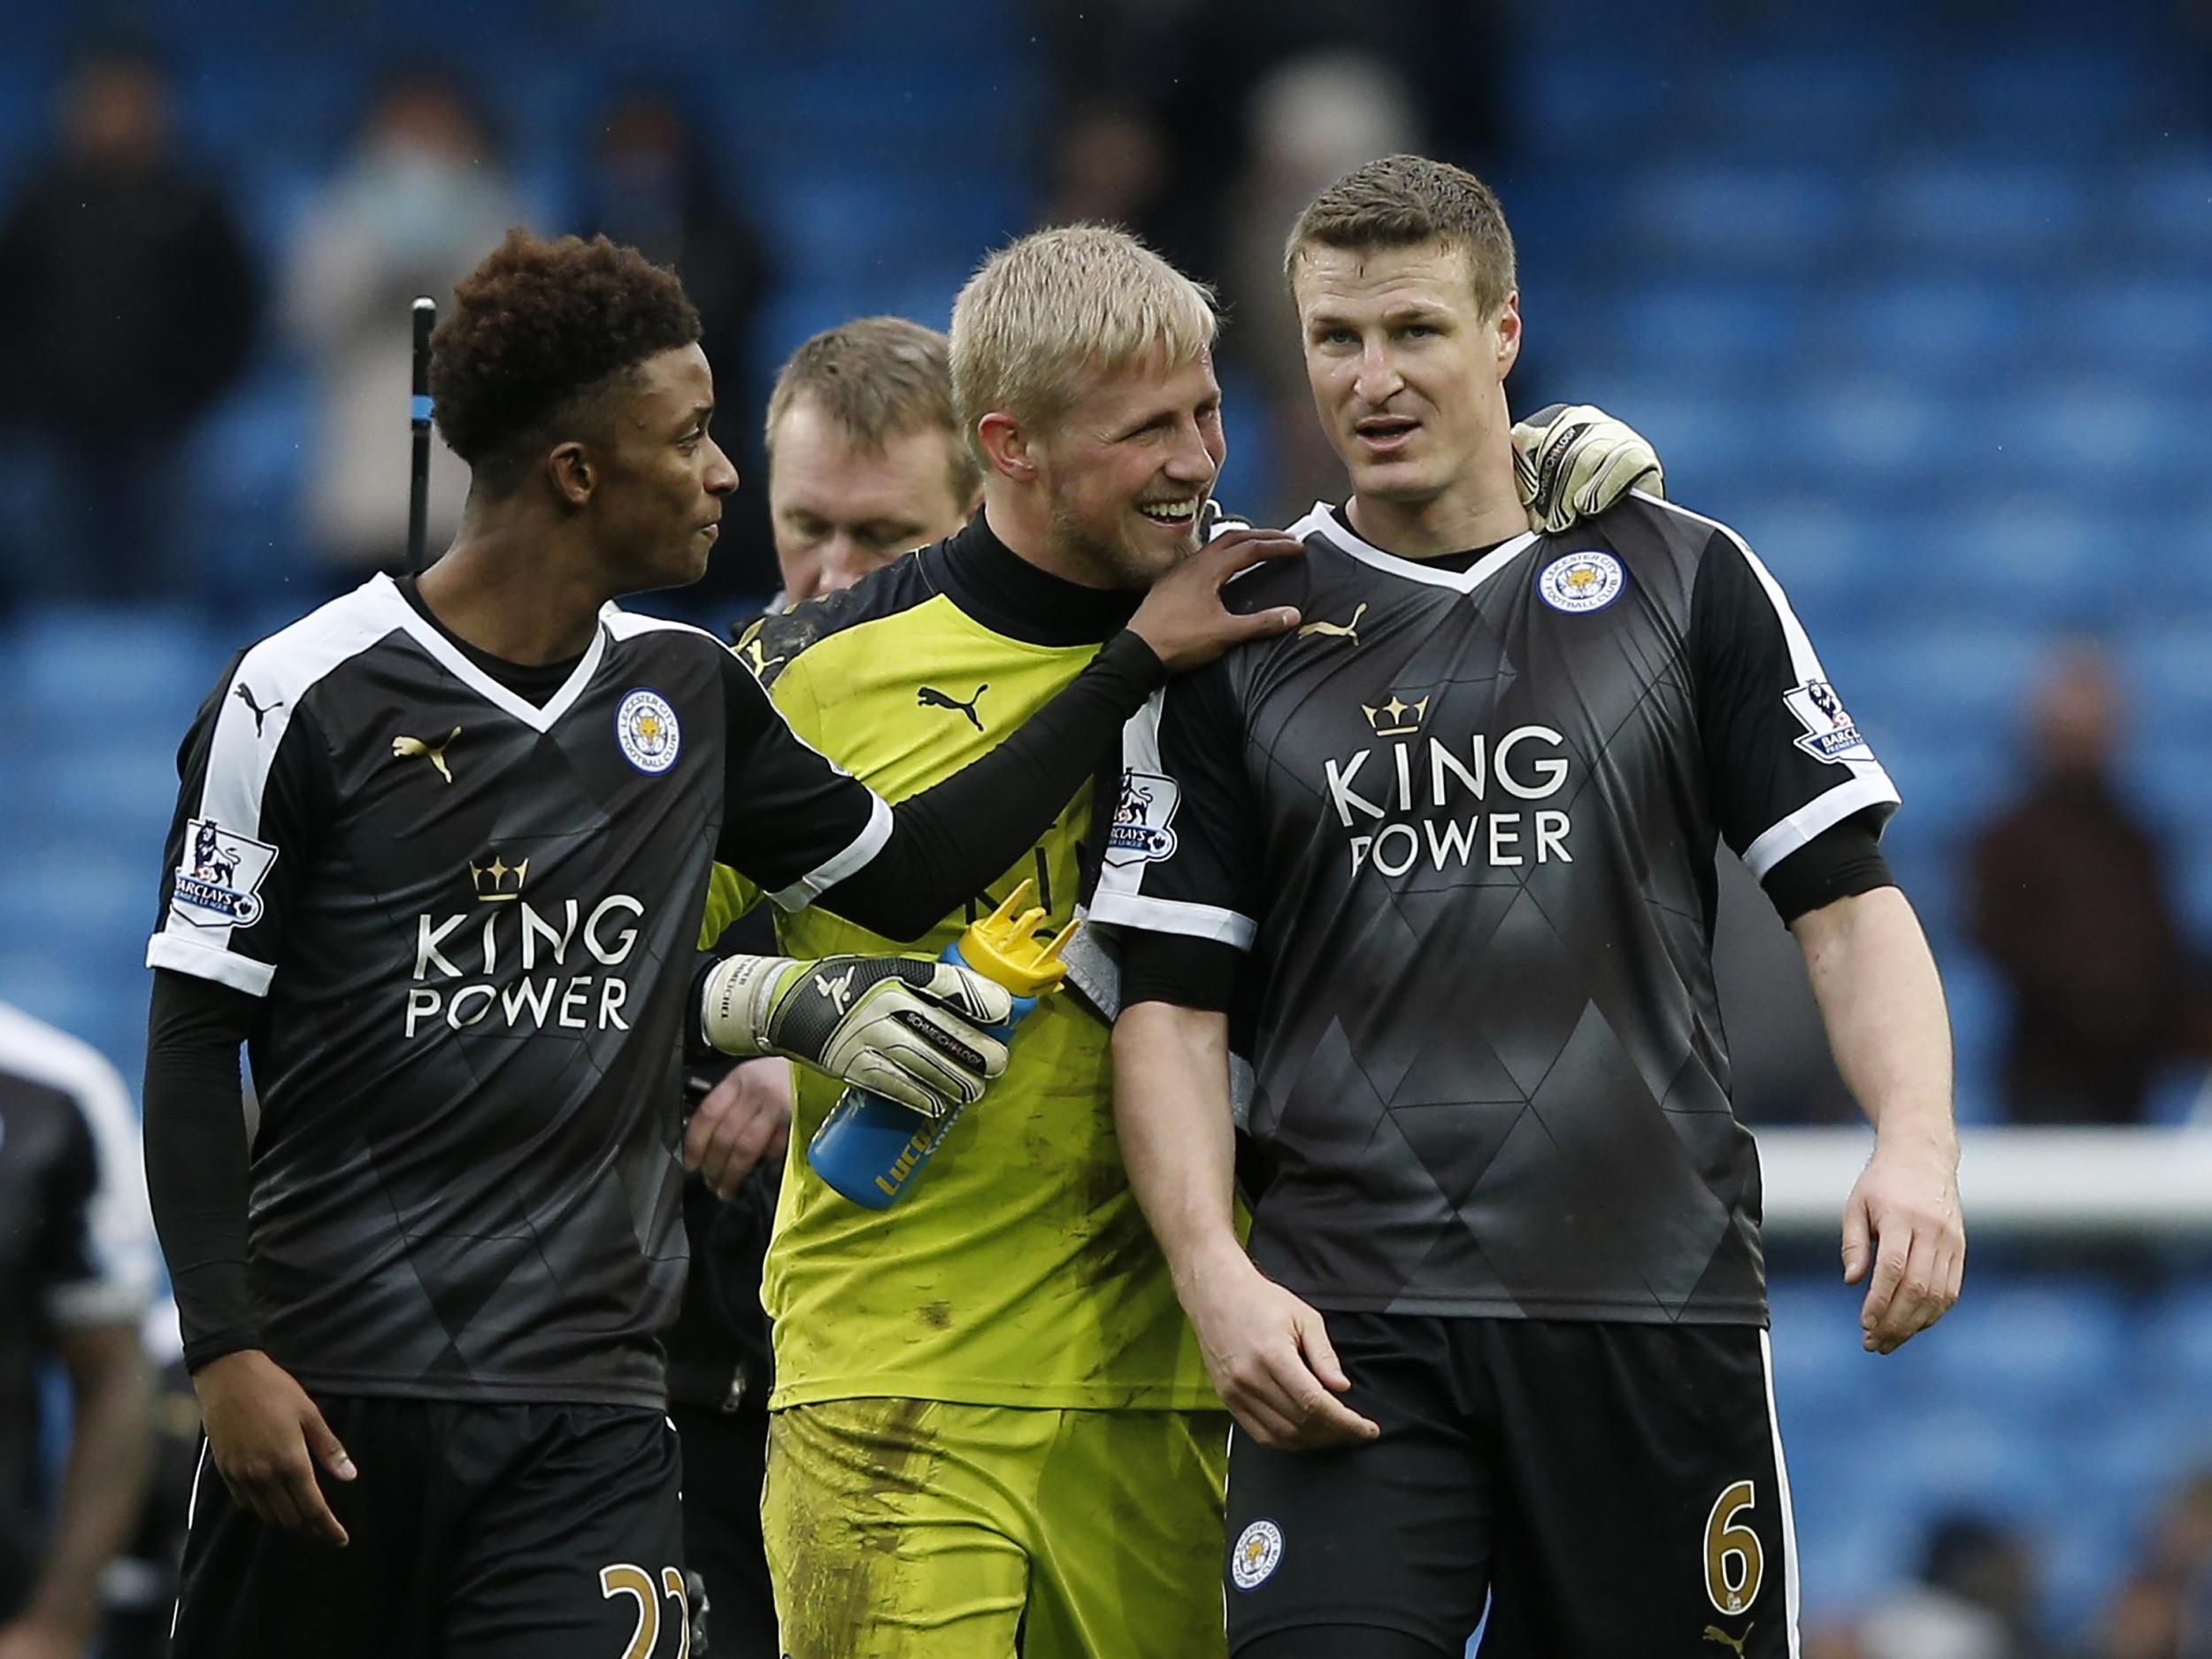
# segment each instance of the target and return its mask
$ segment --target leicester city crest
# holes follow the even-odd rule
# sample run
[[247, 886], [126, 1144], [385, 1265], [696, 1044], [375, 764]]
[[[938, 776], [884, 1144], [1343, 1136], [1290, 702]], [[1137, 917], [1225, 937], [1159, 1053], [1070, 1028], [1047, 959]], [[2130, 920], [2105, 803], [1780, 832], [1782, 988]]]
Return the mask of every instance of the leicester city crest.
[[1281, 1560], [1284, 1546], [1283, 1532], [1273, 1520], [1257, 1519], [1247, 1526], [1238, 1539], [1231, 1557], [1231, 1577], [1239, 1591], [1252, 1591], [1271, 1576]]
[[1555, 610], [1573, 615], [1601, 610], [1617, 597], [1625, 586], [1625, 574], [1618, 559], [1608, 552], [1594, 549], [1568, 554], [1545, 566], [1538, 579], [1538, 591], [1545, 602]]
[[265, 908], [257, 892], [279, 854], [277, 847], [228, 831], [211, 818], [187, 822], [182, 855], [173, 878], [170, 906], [172, 916], [190, 926], [207, 928], [250, 927], [260, 918]]
[[616, 720], [618, 741], [625, 757], [637, 770], [651, 775], [664, 772], [675, 763], [680, 750], [681, 727], [671, 703], [649, 688], [630, 690], [619, 705]]

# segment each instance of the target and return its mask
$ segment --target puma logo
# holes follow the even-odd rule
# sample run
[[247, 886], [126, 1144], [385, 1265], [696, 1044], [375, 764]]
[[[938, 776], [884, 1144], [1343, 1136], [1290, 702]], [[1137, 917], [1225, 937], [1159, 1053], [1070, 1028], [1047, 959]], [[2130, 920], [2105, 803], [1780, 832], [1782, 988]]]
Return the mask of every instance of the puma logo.
[[1732, 1637], [1717, 1626], [1709, 1624], [1703, 1632], [1703, 1640], [1722, 1645], [1733, 1650], [1743, 1659], [1748, 1640], [1754, 1627], [1748, 1624], [1741, 1638]]
[[961, 711], [979, 733], [985, 729], [975, 707], [980, 697], [988, 688], [987, 683], [979, 686], [971, 698], [964, 703], [956, 699], [946, 693], [926, 686], [918, 687], [918, 707], [937, 707]]
[[787, 660], [784, 656], [768, 657], [759, 635], [764, 624], [764, 618], [752, 623], [733, 649], [757, 680], [764, 680], [770, 668]]
[[258, 704], [250, 687], [242, 680], [234, 684], [233, 693], [253, 714], [257, 739], [262, 735], [266, 715], [286, 705], [282, 699], [265, 708]]
[[1297, 630], [1300, 638], [1316, 635], [1348, 639], [1356, 649], [1360, 643], [1357, 629], [1368, 604], [1363, 601], [1356, 609], [1348, 623], [1339, 624], [1324, 620], [1306, 624]]
[[455, 780], [445, 758], [446, 751], [464, 728], [456, 726], [443, 742], [434, 747], [422, 739], [403, 735], [396, 737], [391, 743], [394, 757], [403, 758], [426, 757], [447, 784], [450, 785]]
[[831, 1001], [841, 1017], [848, 1011], [848, 1004], [851, 993], [851, 984], [856, 970], [849, 966], [842, 974], [833, 980], [818, 972], [814, 976], [815, 985], [820, 995]]

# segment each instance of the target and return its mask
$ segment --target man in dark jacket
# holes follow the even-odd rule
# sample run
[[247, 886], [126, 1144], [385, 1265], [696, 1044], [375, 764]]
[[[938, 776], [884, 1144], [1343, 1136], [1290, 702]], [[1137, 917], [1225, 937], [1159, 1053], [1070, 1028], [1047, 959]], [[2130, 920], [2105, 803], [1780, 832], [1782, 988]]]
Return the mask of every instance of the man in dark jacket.
[[2202, 1005], [2175, 915], [2162, 852], [2136, 810], [2116, 791], [2109, 771], [2121, 718], [2119, 695], [2103, 654], [2085, 645], [2061, 657], [2039, 693], [2032, 746], [2041, 769], [2031, 789], [1978, 834], [1972, 853], [1972, 924], [1977, 941], [1992, 958], [2013, 996], [2012, 1024], [2002, 1064], [2008, 1117], [2024, 1124], [2137, 1123], [2159, 1069], [2196, 1047]]
[[236, 377], [247, 357], [258, 310], [259, 281], [221, 193], [185, 169], [173, 152], [168, 88], [157, 65], [138, 53], [109, 50], [87, 57], [70, 77], [59, 108], [58, 155], [31, 177], [0, 227], [0, 352], [15, 388], [8, 407], [51, 457], [51, 506], [37, 523], [1, 531], [13, 541], [0, 585], [29, 593], [145, 596], [172, 583], [164, 568], [177, 447], [187, 427]]

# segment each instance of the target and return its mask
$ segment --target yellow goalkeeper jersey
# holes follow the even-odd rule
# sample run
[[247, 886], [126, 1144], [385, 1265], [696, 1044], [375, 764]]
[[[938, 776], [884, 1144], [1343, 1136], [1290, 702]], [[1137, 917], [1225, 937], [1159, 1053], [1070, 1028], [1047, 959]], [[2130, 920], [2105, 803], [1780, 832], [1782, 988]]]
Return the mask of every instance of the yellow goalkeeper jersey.
[[[775, 1408], [879, 1394], [988, 1405], [1136, 1409], [1218, 1408], [1163, 1257], [1128, 1185], [1112, 1121], [1108, 1025], [1069, 995], [1049, 996], [1014, 1033], [1007, 1072], [964, 1114], [899, 1203], [882, 1212], [855, 1206], [813, 1176], [803, 1151], [841, 1092], [838, 1082], [803, 1068], [763, 1293], [774, 1325]], [[1079, 588], [1035, 569], [1001, 545], [979, 517], [961, 534], [876, 572], [853, 589], [763, 620], [737, 646], [801, 738], [894, 802], [920, 792], [984, 753], [1075, 676], [1133, 610], [1133, 596]], [[1073, 915], [1093, 806], [1087, 786], [1026, 857], [916, 945], [891, 941], [818, 910], [777, 917], [779, 940], [788, 955], [939, 950], [1026, 877], [1035, 880], [1053, 930]], [[708, 940], [759, 897], [732, 870], [717, 867], [706, 920]]]

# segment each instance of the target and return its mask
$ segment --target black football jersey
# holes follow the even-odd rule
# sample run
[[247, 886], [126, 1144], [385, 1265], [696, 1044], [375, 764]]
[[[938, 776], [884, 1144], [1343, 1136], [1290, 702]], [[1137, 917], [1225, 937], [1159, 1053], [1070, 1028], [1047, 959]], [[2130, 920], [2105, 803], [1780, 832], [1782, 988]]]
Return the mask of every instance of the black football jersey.
[[1750, 1134], [1735, 1119], [1709, 956], [1717, 840], [1761, 875], [1824, 829], [1858, 815], [1878, 826], [1898, 800], [1771, 575], [1736, 534], [1713, 521], [1640, 494], [1558, 536], [1518, 535], [1461, 570], [1396, 557], [1362, 541], [1325, 508], [1295, 526], [1308, 555], [1240, 578], [1241, 607], [1295, 603], [1304, 625], [1171, 683], [1131, 726], [1122, 789], [1093, 912], [1105, 923], [1223, 941], [1248, 952], [1245, 995], [1254, 1009], [1255, 1258], [1270, 1275], [1322, 1308], [1646, 1322], [1759, 1323], [1764, 1317], [1758, 1164]]
[[152, 966], [197, 975], [265, 999], [248, 1045], [261, 1113], [251, 1148], [249, 1283], [270, 1353], [309, 1385], [340, 1392], [659, 1405], [664, 1389], [656, 1334], [672, 1313], [685, 1264], [680, 1212], [680, 1040], [710, 860], [720, 856], [793, 905], [862, 866], [891, 835], [889, 808], [796, 739], [728, 649], [702, 631], [606, 607], [588, 652], [542, 707], [500, 684], [380, 577], [247, 650], [222, 677], [187, 738]]
[[136, 1111], [115, 1068], [86, 1044], [0, 1003], [0, 1622], [13, 1615], [31, 1589], [51, 1542], [40, 1379], [66, 1333], [93, 1326], [137, 1327], [147, 1308], [154, 1276], [152, 1234], [138, 1151]]

